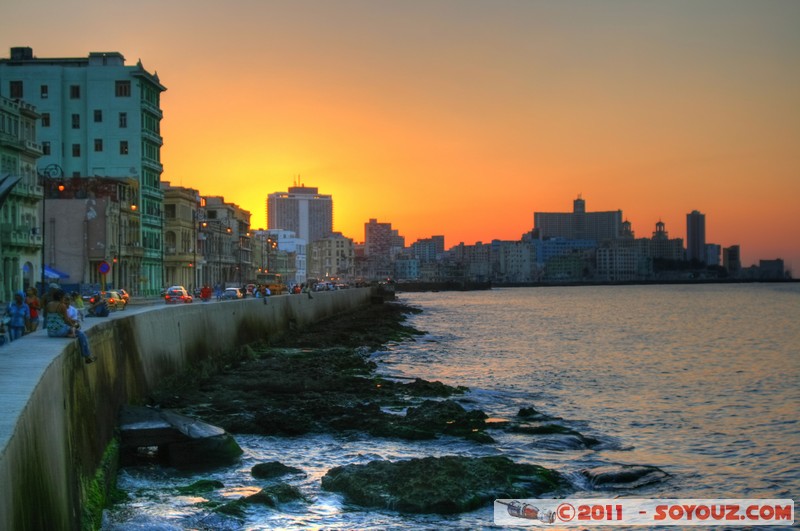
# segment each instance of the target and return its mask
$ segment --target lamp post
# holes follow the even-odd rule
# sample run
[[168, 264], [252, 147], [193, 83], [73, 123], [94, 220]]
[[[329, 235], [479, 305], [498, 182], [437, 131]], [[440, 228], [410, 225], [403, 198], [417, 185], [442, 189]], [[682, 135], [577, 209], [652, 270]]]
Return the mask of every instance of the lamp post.
[[[37, 172], [43, 192], [42, 199], [42, 239], [41, 262], [41, 292], [43, 296], [46, 292], [46, 286], [47, 286], [45, 269], [46, 267], [46, 258], [45, 253], [47, 244], [46, 237], [46, 200], [48, 192], [48, 181], [55, 178], [62, 179], [64, 174], [63, 169], [57, 164], [53, 163], [46, 166]], [[58, 188], [60, 192], [64, 190], [64, 183], [59, 183]]]

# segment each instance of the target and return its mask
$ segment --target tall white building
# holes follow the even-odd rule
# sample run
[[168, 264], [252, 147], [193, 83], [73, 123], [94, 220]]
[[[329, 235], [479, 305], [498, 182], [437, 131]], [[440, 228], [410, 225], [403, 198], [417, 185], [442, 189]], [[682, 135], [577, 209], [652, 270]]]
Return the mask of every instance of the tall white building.
[[11, 48], [10, 59], [0, 59], [0, 95], [33, 104], [40, 116], [36, 131], [43, 150], [38, 169], [54, 176], [68, 178], [105, 177], [136, 183], [138, 198], [137, 210], [141, 217], [139, 251], [128, 253], [137, 272], [139, 287], [127, 286], [141, 293], [158, 293], [163, 280], [162, 257], [162, 212], [163, 194], [159, 184], [163, 169], [160, 159], [160, 150], [163, 143], [160, 131], [161, 118], [160, 94], [167, 89], [161, 84], [157, 75], [147, 72], [139, 61], [135, 66], [126, 66], [124, 57], [119, 52], [93, 52], [82, 58], [36, 58], [29, 47]]
[[317, 187], [291, 186], [287, 192], [278, 192], [269, 194], [267, 201], [266, 216], [269, 229], [281, 229], [294, 232], [299, 238], [309, 243], [325, 238], [331, 235], [333, 231], [333, 205], [332, 196], [319, 193]]

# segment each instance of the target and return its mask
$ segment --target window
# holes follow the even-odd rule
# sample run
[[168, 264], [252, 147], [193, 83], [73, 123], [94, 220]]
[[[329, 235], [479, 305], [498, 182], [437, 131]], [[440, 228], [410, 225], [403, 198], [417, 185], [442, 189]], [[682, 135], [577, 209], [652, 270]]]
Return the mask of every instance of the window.
[[70, 98], [73, 99], [80, 99], [80, 86], [78, 85], [71, 85], [70, 88]]
[[131, 97], [131, 85], [130, 81], [115, 81], [115, 93], [116, 97]]
[[47, 99], [49, 95], [49, 90], [48, 85], [41, 85], [40, 88], [40, 98], [43, 99]]
[[41, 126], [44, 127], [50, 127], [50, 113], [42, 113], [41, 116]]
[[80, 144], [72, 144], [72, 156], [75, 157], [80, 157], [81, 153], [81, 148]]
[[71, 118], [72, 128], [75, 129], [80, 129], [80, 114], [72, 114]]
[[23, 81], [11, 81], [9, 86], [10, 90], [10, 98], [23, 99]]
[[49, 141], [43, 141], [42, 144], [42, 149], [43, 155], [49, 155], [51, 154], [51, 150], [50, 143]]
[[94, 122], [96, 123], [100, 123], [103, 121], [102, 110], [94, 110]]
[[129, 150], [128, 149], [128, 142], [126, 141], [120, 141], [120, 154], [123, 155], [127, 155]]
[[127, 128], [127, 113], [125, 112], [120, 112], [119, 115], [119, 127], [122, 128]]
[[103, 150], [103, 140], [101, 139], [95, 139], [94, 142], [94, 151], [97, 152], [102, 152]]

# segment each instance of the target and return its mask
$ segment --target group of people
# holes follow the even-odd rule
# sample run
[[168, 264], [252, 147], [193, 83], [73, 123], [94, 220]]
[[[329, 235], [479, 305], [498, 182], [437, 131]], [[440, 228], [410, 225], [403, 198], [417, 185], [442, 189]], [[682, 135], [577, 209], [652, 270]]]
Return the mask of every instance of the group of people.
[[[7, 330], [9, 341], [14, 341], [38, 329], [40, 312], [43, 316], [44, 326], [49, 337], [65, 337], [78, 339], [79, 344], [85, 363], [91, 363], [96, 360], [91, 354], [86, 336], [80, 328], [85, 315], [85, 307], [82, 297], [76, 292], [70, 294], [55, 284], [51, 284], [47, 293], [40, 300], [34, 287], [29, 288], [26, 293], [21, 291], [15, 294], [13, 301], [7, 305], [2, 323]], [[5, 337], [5, 330], [2, 335], [4, 343]]]

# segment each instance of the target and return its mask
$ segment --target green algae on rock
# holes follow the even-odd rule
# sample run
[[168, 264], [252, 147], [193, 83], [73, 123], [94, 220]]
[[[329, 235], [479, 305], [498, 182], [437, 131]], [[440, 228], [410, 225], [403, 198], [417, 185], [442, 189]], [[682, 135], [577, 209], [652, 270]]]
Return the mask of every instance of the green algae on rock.
[[474, 510], [497, 498], [529, 498], [545, 493], [559, 491], [569, 486], [558, 472], [537, 465], [516, 463], [504, 456], [479, 457], [445, 456], [441, 457], [429, 457], [395, 462], [381, 461], [337, 467], [329, 470], [322, 479], [322, 488], [329, 491], [341, 493], [347, 502], [368, 507], [377, 507], [411, 513], [428, 513], [451, 514]]

